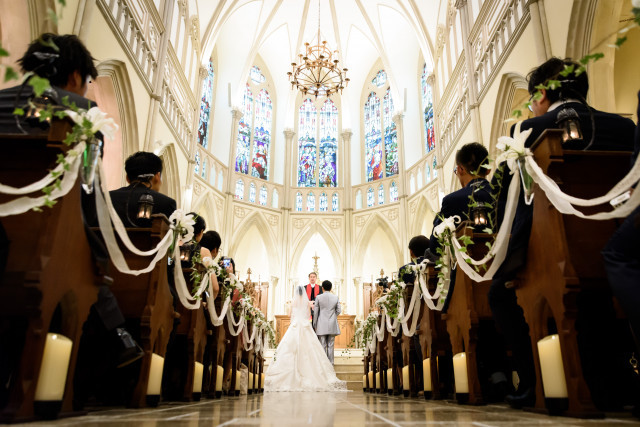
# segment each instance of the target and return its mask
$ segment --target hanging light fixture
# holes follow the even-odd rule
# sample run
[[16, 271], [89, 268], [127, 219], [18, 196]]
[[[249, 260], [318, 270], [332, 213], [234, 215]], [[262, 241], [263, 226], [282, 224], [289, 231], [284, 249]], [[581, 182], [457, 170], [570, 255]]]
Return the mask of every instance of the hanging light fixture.
[[151, 194], [146, 193], [141, 195], [138, 201], [138, 212], [137, 219], [150, 219], [153, 212], [154, 200]]
[[347, 86], [350, 79], [346, 77], [347, 68], [340, 69], [338, 59], [333, 57], [338, 55], [338, 51], [331, 52], [326, 41], [320, 42], [320, 0], [318, 0], [318, 39], [317, 44], [313, 45], [309, 43], [305, 43], [305, 50], [304, 54], [299, 54], [299, 63], [291, 62], [292, 70], [287, 74], [292, 85], [292, 90], [295, 86], [305, 95], [312, 95], [317, 98], [319, 96], [329, 96], [342, 90]]
[[564, 108], [558, 113], [557, 120], [557, 124], [563, 132], [562, 137], [563, 143], [578, 140], [582, 140], [583, 138], [580, 125], [580, 119], [576, 111], [572, 108]]

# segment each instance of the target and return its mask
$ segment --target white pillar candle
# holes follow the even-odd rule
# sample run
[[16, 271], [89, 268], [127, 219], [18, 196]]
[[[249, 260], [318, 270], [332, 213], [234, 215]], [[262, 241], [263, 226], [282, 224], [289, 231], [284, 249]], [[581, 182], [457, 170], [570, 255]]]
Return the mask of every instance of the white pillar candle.
[[540, 362], [542, 380], [544, 391], [545, 398], [567, 398], [568, 394], [560, 344], [559, 336], [554, 334], [539, 340], [537, 344]]
[[369, 371], [368, 374], [368, 378], [369, 388], [372, 388], [373, 386], [373, 377], [374, 373], [371, 371]]
[[238, 369], [236, 372], [235, 385], [235, 390], [238, 391], [240, 390], [240, 383], [241, 373]]
[[363, 375], [363, 389], [367, 388], [366, 387], [367, 377], [367, 375]]
[[431, 367], [430, 362], [431, 362], [430, 358], [426, 358], [428, 359], [423, 360], [423, 390], [426, 391], [432, 391], [431, 369]]
[[34, 399], [37, 401], [59, 401], [63, 398], [70, 358], [73, 342], [68, 338], [58, 334], [48, 333], [46, 338], [36, 390]]
[[216, 380], [215, 387], [215, 391], [217, 392], [222, 391], [222, 385], [224, 373], [224, 369], [220, 366], [218, 364], [217, 369]]
[[403, 390], [410, 390], [409, 371], [409, 366], [405, 366], [402, 368], [403, 382]]
[[264, 388], [264, 384], [265, 374], [263, 373], [261, 374], [260, 383], [260, 388], [262, 389]]
[[196, 361], [195, 363], [193, 383], [193, 392], [196, 393], [201, 393], [202, 389], [203, 373], [203, 364], [199, 362]]
[[455, 389], [456, 393], [468, 393], [469, 391], [467, 371], [467, 367], [466, 354], [464, 351], [453, 356], [453, 361], [455, 384]]
[[376, 389], [380, 389], [380, 381], [381, 379], [380, 372], [378, 372], [374, 375], [376, 375]]
[[254, 386], [254, 375], [253, 373], [249, 373], [248, 378], [249, 379], [248, 388], [249, 390], [253, 390]]
[[164, 358], [154, 353], [152, 353], [147, 390], [147, 395], [160, 395], [162, 379], [164, 364]]
[[393, 373], [392, 369], [387, 369], [386, 373], [387, 379], [387, 384], [388, 390], [393, 390]]

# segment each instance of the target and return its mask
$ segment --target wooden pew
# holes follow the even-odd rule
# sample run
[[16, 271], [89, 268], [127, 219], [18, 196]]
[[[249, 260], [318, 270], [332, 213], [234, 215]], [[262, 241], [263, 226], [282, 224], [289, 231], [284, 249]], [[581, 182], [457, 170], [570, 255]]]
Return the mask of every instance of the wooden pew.
[[[375, 392], [381, 394], [387, 394], [387, 385], [386, 372], [393, 360], [389, 361], [387, 357], [387, 341], [384, 337], [382, 341], [378, 341], [377, 336], [375, 338], [377, 344], [377, 348], [375, 356], [377, 371], [380, 373], [379, 380], [374, 380], [376, 383], [376, 387]], [[378, 323], [379, 327], [382, 327], [381, 320], [382, 322], [382, 316], [378, 318]], [[385, 328], [385, 337], [390, 334]]]
[[[174, 326], [174, 321], [179, 315], [174, 309], [174, 303], [169, 286], [167, 274], [167, 263], [164, 259], [159, 261], [151, 272], [136, 276], [122, 273], [111, 263], [110, 271], [114, 280], [112, 290], [117, 299], [130, 331], [140, 331], [134, 336], [145, 352], [137, 381], [128, 404], [132, 407], [158, 406], [158, 398], [147, 398], [147, 388], [151, 366], [152, 352], [164, 358], [169, 338]], [[169, 221], [163, 214], [152, 215], [152, 228], [127, 228], [129, 238], [139, 250], [149, 250], [156, 246], [169, 230]], [[151, 257], [141, 257], [130, 252], [120, 242], [120, 247], [131, 270], [140, 269], [148, 266]]]
[[[402, 359], [401, 336], [400, 337], [401, 332], [394, 337], [389, 331], [385, 329], [384, 346], [384, 350], [386, 353], [387, 369], [392, 369], [392, 378], [385, 376], [385, 384], [386, 392], [390, 395], [397, 395], [402, 394], [402, 385], [401, 381], [402, 377], [402, 364], [400, 363]], [[389, 383], [393, 386], [390, 390]]]
[[[401, 343], [402, 361], [402, 367], [408, 367], [408, 371], [409, 386], [403, 384], [403, 393], [405, 397], [417, 397], [422, 380], [420, 373], [422, 368], [417, 366], [418, 363], [422, 364], [422, 358], [417, 359], [416, 355], [418, 351], [415, 341], [412, 336], [405, 335], [401, 329], [398, 333], [398, 337]], [[411, 296], [414, 290], [414, 284], [407, 284], [404, 290], [405, 310], [409, 310]], [[401, 370], [401, 372], [402, 378], [405, 376]], [[406, 316], [407, 311], [402, 314]], [[423, 306], [422, 301], [419, 306]], [[412, 319], [414, 314], [412, 312]]]
[[[446, 322], [446, 327], [450, 337], [451, 347], [453, 355], [462, 352], [466, 352], [467, 373], [469, 388], [469, 393], [462, 393], [456, 392], [457, 403], [465, 403], [476, 405], [485, 403], [482, 394], [477, 365], [477, 358], [478, 330], [481, 318], [492, 319], [492, 314], [488, 302], [487, 296], [491, 281], [487, 281], [479, 283], [473, 281], [458, 268], [455, 285], [447, 313], [441, 316]], [[470, 223], [462, 222], [456, 231], [456, 236], [468, 235], [475, 244], [468, 246], [468, 253], [474, 259], [481, 259], [487, 253], [488, 249], [485, 243], [490, 240], [490, 235], [483, 233], [475, 233]]]
[[[227, 340], [226, 329], [224, 325], [217, 326], [213, 326], [209, 319], [209, 313], [205, 312], [208, 334], [206, 344], [207, 348], [206, 355], [207, 359], [204, 362], [204, 369], [203, 388], [202, 393], [209, 398], [220, 398], [222, 395], [222, 391], [216, 391], [216, 384], [218, 380], [218, 366], [224, 367], [225, 349], [227, 345]], [[213, 302], [209, 301], [205, 302], [215, 304], [216, 313], [220, 314], [222, 305], [220, 293]]]
[[[600, 252], [616, 228], [615, 220], [597, 221], [582, 219], [572, 215], [561, 215], [550, 203], [543, 191], [534, 186], [533, 227], [529, 243], [527, 262], [520, 274], [517, 284], [517, 299], [521, 306], [530, 329], [537, 378], [536, 395], [536, 408], [544, 410], [545, 404], [537, 344], [539, 340], [548, 334], [548, 319], [553, 317], [558, 330], [568, 393], [567, 415], [578, 416], [598, 416], [585, 380], [576, 335], [577, 300], [584, 291], [604, 290], [603, 300], [608, 297], [606, 277]], [[531, 147], [536, 161], [545, 173], [555, 181], [565, 193], [582, 198], [591, 198], [606, 194], [629, 170], [629, 153], [617, 152], [577, 151], [563, 150], [561, 140], [562, 131], [548, 130]], [[594, 211], [604, 210], [600, 207]]]
[[[97, 299], [98, 285], [104, 280], [96, 271], [85, 233], [82, 216], [80, 177], [74, 187], [51, 208], [43, 207], [43, 212], [32, 212], [1, 218], [9, 243], [6, 269], [0, 279], [0, 326], [1, 334], [0, 351], [9, 355], [15, 362], [14, 366], [2, 366], [11, 371], [7, 401], [0, 404], [0, 422], [30, 421], [34, 416], [34, 398], [47, 334], [50, 330], [52, 318], [58, 306], [61, 311], [61, 321], [58, 332], [72, 340], [73, 344], [62, 406], [38, 403], [37, 413], [54, 418], [60, 410], [67, 415], [72, 413], [73, 379], [82, 327], [91, 306]], [[54, 120], [49, 131], [34, 135], [0, 135], [2, 150], [0, 158], [0, 183], [21, 188], [42, 178], [55, 166], [56, 156], [67, 151], [68, 147], [61, 142], [71, 128], [69, 122]], [[15, 199], [2, 194], [0, 204]], [[37, 197], [43, 193], [39, 192], [29, 195]]]
[[[228, 320], [225, 320], [224, 325], [226, 341], [226, 346], [224, 346], [224, 364], [222, 365], [224, 368], [224, 378], [230, 378], [229, 388], [227, 394], [230, 396], [237, 396], [240, 394], [239, 387], [236, 391], [236, 377], [240, 375], [241, 359], [243, 349], [242, 344], [242, 332], [236, 336], [232, 335], [229, 328]], [[237, 315], [232, 312], [233, 317], [235, 321], [239, 320]], [[230, 306], [229, 310], [232, 310]]]

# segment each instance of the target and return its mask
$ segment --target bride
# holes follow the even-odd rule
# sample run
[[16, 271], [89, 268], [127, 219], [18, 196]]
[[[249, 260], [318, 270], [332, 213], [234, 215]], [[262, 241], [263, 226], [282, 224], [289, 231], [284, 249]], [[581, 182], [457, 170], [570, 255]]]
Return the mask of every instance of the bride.
[[298, 286], [292, 305], [290, 325], [277, 348], [265, 376], [265, 392], [284, 391], [346, 391], [346, 382], [337, 378], [334, 369], [320, 343], [317, 336], [311, 326], [310, 317], [310, 310], [313, 306], [309, 301], [308, 297], [303, 287]]

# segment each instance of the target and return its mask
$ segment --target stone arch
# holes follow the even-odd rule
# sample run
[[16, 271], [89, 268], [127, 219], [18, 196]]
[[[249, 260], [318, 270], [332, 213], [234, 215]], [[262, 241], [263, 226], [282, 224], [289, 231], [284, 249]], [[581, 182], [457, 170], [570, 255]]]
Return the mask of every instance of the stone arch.
[[180, 177], [175, 146], [174, 142], [165, 145], [156, 153], [163, 161], [162, 185], [160, 191], [160, 192], [176, 200], [177, 207], [180, 208], [181, 204]]
[[339, 244], [331, 233], [323, 223], [318, 218], [306, 226], [305, 230], [296, 238], [292, 246], [293, 247], [291, 261], [289, 265], [289, 277], [293, 277], [295, 273], [292, 269], [300, 263], [300, 258], [303, 251], [305, 249], [306, 243], [314, 234], [318, 233], [325, 242], [333, 254], [335, 254], [334, 258], [335, 268], [337, 272], [344, 272], [344, 258], [341, 244]]
[[390, 224], [385, 220], [381, 214], [377, 213], [372, 215], [368, 222], [364, 225], [363, 229], [359, 234], [361, 235], [356, 239], [355, 249], [352, 256], [352, 272], [357, 272], [362, 270], [364, 262], [364, 256], [369, 245], [373, 234], [377, 229], [381, 229], [393, 246], [392, 250], [398, 263], [401, 263], [403, 258], [398, 237]]
[[192, 205], [191, 211], [196, 212], [204, 218], [207, 226], [206, 230], [213, 230], [220, 231], [222, 228], [222, 224], [217, 213], [217, 211], [214, 194], [210, 191], [205, 191]]
[[273, 235], [270, 231], [272, 227], [258, 211], [255, 211], [243, 221], [235, 227], [230, 242], [222, 242], [222, 247], [229, 249], [229, 253], [233, 255], [236, 251], [242, 240], [243, 235], [251, 226], [255, 225], [265, 245], [269, 262], [273, 267], [270, 268], [272, 275], [280, 271], [281, 261], [277, 254], [281, 253]]
[[[497, 141], [500, 136], [508, 136], [513, 121], [506, 121], [512, 117], [512, 111], [522, 105], [528, 100], [529, 96], [525, 77], [517, 73], [503, 73], [496, 98], [489, 143], [488, 151], [491, 158], [495, 158], [498, 153], [495, 153]], [[528, 118], [530, 111], [522, 111], [523, 115], [522, 119]]]
[[410, 232], [409, 239], [410, 237], [422, 234], [429, 237], [431, 233], [431, 229], [437, 210], [433, 209], [430, 202], [423, 193], [419, 198], [416, 205], [416, 215], [412, 215], [413, 219], [410, 225]]

